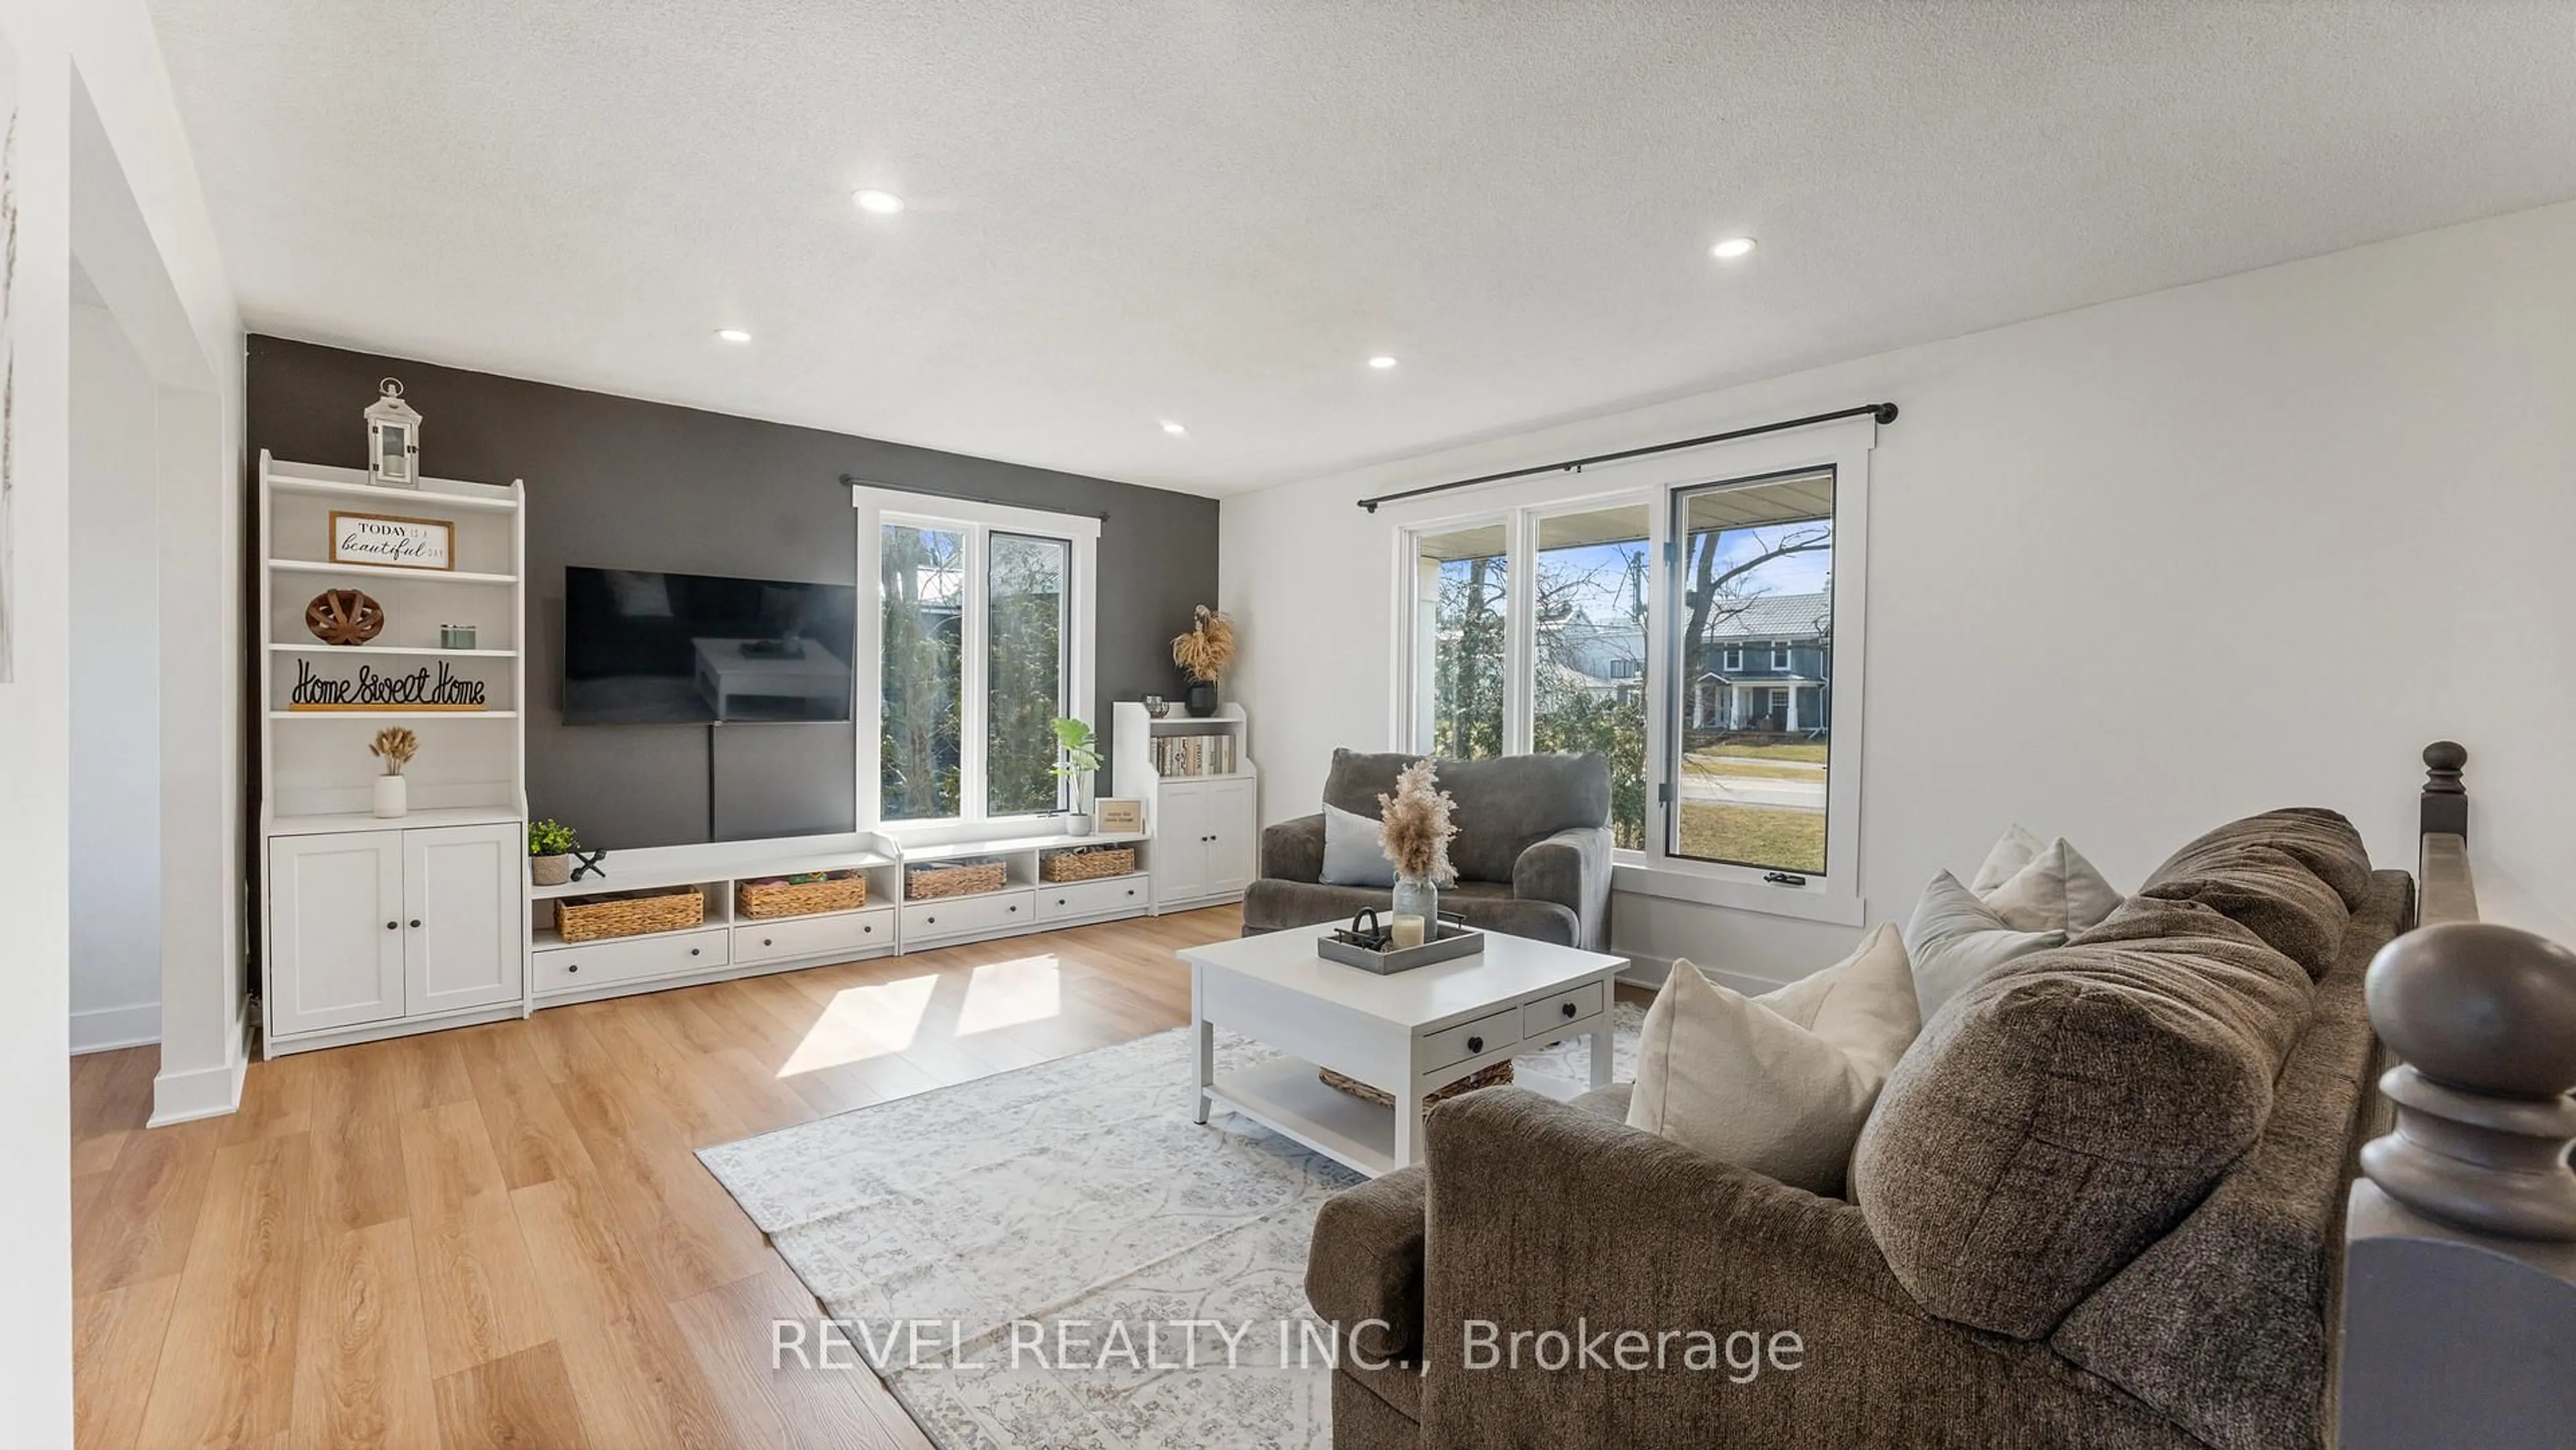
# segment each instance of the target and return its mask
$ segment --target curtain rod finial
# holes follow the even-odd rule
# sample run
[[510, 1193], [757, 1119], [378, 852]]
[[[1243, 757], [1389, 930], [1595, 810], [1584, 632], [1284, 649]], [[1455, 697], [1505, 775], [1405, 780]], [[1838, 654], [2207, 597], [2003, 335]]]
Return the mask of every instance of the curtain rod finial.
[[1892, 423], [1899, 415], [1899, 408], [1895, 403], [1890, 402], [1878, 405], [1873, 414], [1874, 421], [1881, 425]]

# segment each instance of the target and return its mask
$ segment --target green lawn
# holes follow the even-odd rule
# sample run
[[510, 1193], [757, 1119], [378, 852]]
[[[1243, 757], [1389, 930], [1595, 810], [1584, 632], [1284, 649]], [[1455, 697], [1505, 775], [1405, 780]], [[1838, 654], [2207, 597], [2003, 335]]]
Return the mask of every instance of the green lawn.
[[1686, 758], [1686, 769], [1690, 774], [1750, 778], [1792, 779], [1814, 781], [1824, 779], [1821, 771], [1804, 765], [1751, 762], [1734, 759], [1721, 760], [1716, 752], [1694, 753]]
[[1730, 741], [1706, 748], [1696, 753], [1744, 758], [1825, 763], [1827, 756], [1827, 743], [1821, 740], [1803, 741], [1789, 742]]
[[1825, 813], [1687, 801], [1681, 807], [1680, 834], [1683, 855], [1755, 865], [1816, 875], [1824, 870]]

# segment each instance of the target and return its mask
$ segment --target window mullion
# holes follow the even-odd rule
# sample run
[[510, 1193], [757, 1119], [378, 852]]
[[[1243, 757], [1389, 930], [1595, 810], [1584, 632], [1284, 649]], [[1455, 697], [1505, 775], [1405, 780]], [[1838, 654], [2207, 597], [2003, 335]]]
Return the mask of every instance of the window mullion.
[[987, 699], [989, 627], [987, 587], [989, 529], [981, 524], [962, 527], [961, 592], [960, 819], [971, 823], [987, 818]]
[[1506, 635], [1503, 748], [1507, 755], [1529, 752], [1534, 735], [1532, 719], [1535, 693], [1537, 588], [1535, 562], [1535, 515], [1528, 509], [1514, 509], [1506, 518]]

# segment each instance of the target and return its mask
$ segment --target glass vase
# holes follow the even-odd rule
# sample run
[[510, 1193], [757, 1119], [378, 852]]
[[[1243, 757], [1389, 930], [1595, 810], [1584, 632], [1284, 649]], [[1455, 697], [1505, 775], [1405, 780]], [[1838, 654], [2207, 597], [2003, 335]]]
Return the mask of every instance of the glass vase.
[[1399, 948], [1417, 946], [1437, 937], [1438, 889], [1426, 878], [1399, 874], [1393, 888], [1391, 918], [1392, 944]]

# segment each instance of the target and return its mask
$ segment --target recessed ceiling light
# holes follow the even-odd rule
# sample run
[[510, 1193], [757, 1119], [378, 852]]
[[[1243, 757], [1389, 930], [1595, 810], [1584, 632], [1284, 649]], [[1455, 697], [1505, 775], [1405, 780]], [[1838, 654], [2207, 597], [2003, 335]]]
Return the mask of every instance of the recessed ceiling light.
[[853, 202], [862, 210], [879, 215], [893, 215], [905, 210], [906, 204], [902, 198], [890, 192], [874, 189], [863, 189], [853, 193]]
[[1711, 249], [1712, 255], [1720, 259], [1732, 260], [1746, 256], [1756, 249], [1756, 242], [1752, 237], [1738, 236], [1719, 241]]
[[1177, 437], [1186, 435], [1187, 430], [1182, 423], [1172, 420], [1165, 420], [1160, 423], [1161, 428], [1166, 434]]
[[1390, 355], [1377, 355], [1368, 358], [1368, 367], [1377, 370], [1390, 370], [1397, 366], [1398, 359]]
[[715, 335], [721, 340], [729, 343], [744, 344], [751, 341], [751, 334], [746, 330], [728, 327], [717, 330]]

